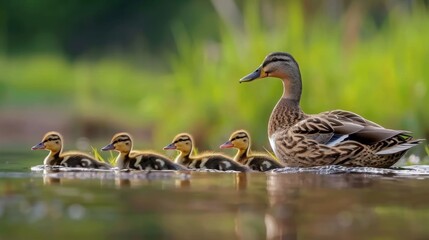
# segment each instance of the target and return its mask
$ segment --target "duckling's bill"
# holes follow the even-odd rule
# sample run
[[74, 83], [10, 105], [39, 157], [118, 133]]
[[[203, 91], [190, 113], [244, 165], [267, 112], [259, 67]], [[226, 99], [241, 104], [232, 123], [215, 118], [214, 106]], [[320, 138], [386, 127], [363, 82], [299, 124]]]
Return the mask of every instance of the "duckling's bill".
[[31, 150], [35, 150], [44, 149], [46, 148], [44, 144], [44, 142], [40, 142], [40, 143], [32, 147]]
[[232, 142], [230, 141], [228, 141], [226, 142], [219, 146], [221, 147], [218, 147], [222, 149], [227, 148], [233, 148], [234, 146]]
[[176, 147], [174, 143], [172, 143], [168, 145], [163, 148], [165, 150], [172, 150], [176, 149]]
[[109, 144], [109, 145], [104, 146], [106, 147], [101, 148], [102, 151], [105, 151], [114, 150], [115, 148], [113, 144]]

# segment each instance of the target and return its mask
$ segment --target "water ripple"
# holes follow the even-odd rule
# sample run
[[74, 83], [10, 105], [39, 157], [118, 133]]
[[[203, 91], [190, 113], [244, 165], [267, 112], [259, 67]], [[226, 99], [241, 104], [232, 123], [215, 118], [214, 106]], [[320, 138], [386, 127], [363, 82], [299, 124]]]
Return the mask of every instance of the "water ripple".
[[118, 169], [107, 170], [82, 168], [73, 168], [54, 166], [54, 167], [42, 165], [39, 165], [31, 167], [31, 172], [0, 172], [0, 178], [18, 178], [45, 177], [62, 179], [60, 178], [75, 179], [145, 179], [149, 180], [162, 179], [179, 179], [184, 180], [190, 178], [190, 173], [186, 171], [161, 170], [143, 171], [118, 170]]
[[317, 174], [328, 174], [351, 173], [373, 174], [376, 175], [400, 175], [402, 176], [425, 175], [429, 176], [429, 165], [416, 165], [400, 167], [388, 168], [383, 168], [361, 167], [349, 167], [334, 165], [330, 165], [328, 166], [322, 166], [305, 168], [293, 167], [289, 167], [278, 169], [272, 170], [273, 173], [298, 173], [309, 172]]

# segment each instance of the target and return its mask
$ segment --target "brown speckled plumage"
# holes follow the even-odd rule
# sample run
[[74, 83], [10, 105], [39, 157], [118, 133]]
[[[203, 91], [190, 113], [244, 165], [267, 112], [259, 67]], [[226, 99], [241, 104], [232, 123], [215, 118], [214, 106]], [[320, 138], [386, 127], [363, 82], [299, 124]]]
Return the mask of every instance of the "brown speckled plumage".
[[305, 167], [325, 165], [363, 166], [370, 167], [389, 167], [396, 163], [405, 152], [422, 141], [413, 139], [407, 131], [386, 129], [379, 125], [363, 118], [355, 113], [339, 110], [330, 111], [312, 115], [305, 114], [299, 106], [302, 89], [301, 75], [298, 64], [289, 53], [276, 52], [268, 55], [257, 70], [241, 79], [240, 82], [248, 82], [259, 78], [272, 77], [281, 79], [283, 83], [283, 95], [273, 110], [269, 120], [268, 131], [270, 142], [276, 156], [288, 166], [294, 166]]

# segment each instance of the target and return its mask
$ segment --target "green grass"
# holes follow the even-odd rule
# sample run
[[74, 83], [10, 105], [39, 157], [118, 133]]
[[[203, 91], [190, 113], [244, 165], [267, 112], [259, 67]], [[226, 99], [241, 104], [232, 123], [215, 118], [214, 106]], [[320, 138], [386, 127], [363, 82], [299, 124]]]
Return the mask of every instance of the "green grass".
[[417, 5], [409, 12], [391, 10], [382, 26], [377, 26], [363, 13], [361, 27], [353, 32], [352, 19], [345, 15], [337, 21], [318, 12], [311, 17], [305, 16], [301, 5], [298, 1], [274, 3], [273, 10], [269, 17], [260, 13], [260, 1], [250, 1], [245, 4], [243, 10], [244, 30], [240, 30], [218, 19], [213, 22], [211, 27], [217, 38], [208, 39], [196, 32], [188, 32], [188, 28], [179, 22], [171, 25], [178, 51], [147, 58], [164, 58], [160, 62], [165, 63], [154, 70], [143, 65], [137, 66], [126, 59], [108, 55], [98, 60], [78, 59], [70, 62], [60, 55], [34, 55], [26, 57], [14, 57], [0, 56], [0, 107], [43, 106], [66, 107], [79, 117], [94, 117], [100, 121], [120, 122], [124, 128], [137, 128], [150, 132], [150, 138], [144, 140], [147, 148], [161, 149], [179, 132], [189, 132], [194, 134], [200, 149], [210, 148], [215, 149], [236, 129], [243, 128], [250, 131], [256, 149], [269, 146], [266, 134], [268, 116], [281, 94], [281, 82], [273, 79], [260, 80], [247, 84], [238, 84], [239, 79], [256, 68], [268, 53], [274, 51], [288, 51], [296, 57], [302, 71], [304, 90], [302, 97], [302, 107], [308, 114], [334, 109], [343, 109], [353, 111], [387, 127], [412, 130], [418, 138], [429, 138], [429, 111], [427, 111], [429, 79], [429, 30], [429, 11], [423, 7]]
[[102, 156], [97, 148], [91, 146], [92, 153], [95, 158], [96, 159], [100, 161], [105, 162], [111, 165], [111, 166], [115, 166], [116, 158], [111, 150], [110, 152], [109, 150], [110, 156], [107, 158], [105, 158]]

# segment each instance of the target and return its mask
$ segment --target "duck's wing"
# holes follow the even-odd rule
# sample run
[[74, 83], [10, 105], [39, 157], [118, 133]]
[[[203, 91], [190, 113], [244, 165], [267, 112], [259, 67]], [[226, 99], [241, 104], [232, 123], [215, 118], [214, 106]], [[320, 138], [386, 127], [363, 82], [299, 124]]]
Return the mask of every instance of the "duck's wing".
[[358, 142], [365, 145], [371, 145], [402, 134], [407, 134], [408, 132], [400, 130], [393, 130], [384, 128], [379, 125], [365, 119], [356, 114], [345, 111], [337, 110], [319, 114], [317, 115], [311, 116], [299, 122], [291, 128], [292, 133], [303, 135], [320, 143], [329, 146], [335, 146], [345, 141], [350, 140]]
[[334, 111], [329, 111], [320, 113], [319, 115], [332, 117], [338, 120], [343, 121], [352, 122], [361, 125], [369, 126], [378, 127], [382, 128], [383, 127], [373, 122], [366, 119], [355, 113], [349, 111], [339, 110], [332, 110]]

